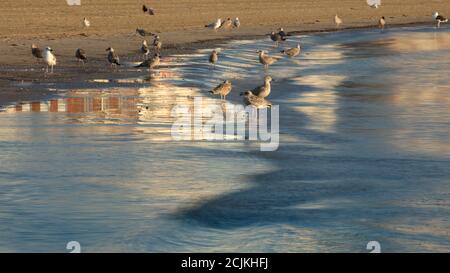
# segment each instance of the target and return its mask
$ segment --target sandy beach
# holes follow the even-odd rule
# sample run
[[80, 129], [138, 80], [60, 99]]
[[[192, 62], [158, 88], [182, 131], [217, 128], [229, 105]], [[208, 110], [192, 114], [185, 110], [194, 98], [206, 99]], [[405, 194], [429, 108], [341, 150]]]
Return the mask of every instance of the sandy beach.
[[[417, 23], [432, 24], [431, 13], [436, 10], [445, 15], [450, 13], [450, 2], [441, 0], [411, 0], [406, 2], [399, 0], [383, 1], [381, 9], [372, 9], [362, 0], [335, 1], [331, 0], [281, 0], [277, 1], [267, 0], [229, 1], [197, 0], [155, 0], [147, 4], [156, 10], [156, 15], [152, 16], [143, 13], [141, 9], [145, 1], [127, 0], [108, 1], [104, 0], [82, 0], [82, 6], [68, 6], [64, 0], [44, 0], [40, 1], [24, 0], [3, 0], [0, 12], [0, 51], [2, 58], [0, 65], [0, 104], [13, 99], [28, 97], [33, 93], [23, 86], [19, 93], [13, 83], [22, 81], [36, 81], [67, 82], [110, 74], [105, 59], [105, 48], [113, 46], [121, 57], [131, 59], [137, 56], [142, 39], [134, 34], [137, 26], [160, 35], [164, 43], [163, 56], [204, 47], [212, 47], [217, 43], [232, 39], [245, 39], [261, 37], [272, 30], [283, 27], [288, 31], [301, 33], [313, 31], [336, 30], [333, 19], [336, 12], [344, 21], [342, 29], [376, 26], [379, 17], [385, 16], [388, 24], [393, 25]], [[30, 52], [30, 43], [35, 43], [42, 47], [51, 46], [58, 58], [56, 73], [49, 78], [43, 77], [42, 64], [37, 64]], [[241, 28], [228, 31], [222, 30], [215, 32], [204, 28], [204, 25], [220, 18], [239, 17], [242, 23]], [[77, 47], [85, 49], [90, 59], [88, 69], [84, 70], [79, 67], [74, 57], [74, 52]], [[86, 30], [82, 25], [83, 16], [90, 19], [92, 26]]]

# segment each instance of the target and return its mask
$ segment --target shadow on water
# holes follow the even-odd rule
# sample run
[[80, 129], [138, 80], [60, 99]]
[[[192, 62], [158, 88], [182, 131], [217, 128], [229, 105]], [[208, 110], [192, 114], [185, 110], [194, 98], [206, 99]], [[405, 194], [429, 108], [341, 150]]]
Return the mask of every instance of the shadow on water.
[[[409, 110], [411, 100], [400, 101], [396, 98], [406, 87], [411, 97], [433, 91], [413, 86], [424, 82], [420, 75], [433, 71], [432, 62], [426, 62], [430, 56], [424, 53], [432, 48], [437, 51], [448, 49], [447, 38], [435, 43], [429, 43], [433, 33], [426, 32], [383, 38], [376, 37], [373, 33], [363, 36], [363, 41], [347, 42], [338, 43], [332, 52], [320, 53], [339, 56], [341, 61], [318, 63], [312, 68], [305, 67], [299, 74], [301, 79], [290, 77], [282, 80], [283, 84], [274, 88], [272, 99], [281, 105], [280, 124], [282, 137], [279, 150], [272, 153], [254, 152], [257, 158], [267, 160], [276, 166], [276, 170], [248, 176], [249, 187], [200, 202], [192, 207], [180, 209], [174, 217], [181, 220], [195, 221], [199, 224], [216, 229], [234, 229], [282, 224], [313, 228], [335, 227], [336, 231], [348, 239], [352, 233], [368, 239], [375, 237], [383, 240], [391, 250], [403, 248], [394, 244], [406, 238], [417, 247], [421, 242], [415, 242], [413, 229], [397, 229], [392, 226], [410, 225], [410, 216], [419, 222], [428, 223], [449, 213], [448, 203], [438, 212], [433, 208], [415, 204], [421, 200], [430, 200], [436, 197], [445, 198], [449, 190], [449, 142], [434, 143], [438, 148], [414, 146], [413, 140], [427, 137], [413, 123], [418, 117]], [[437, 105], [427, 111], [431, 118], [436, 115], [444, 115], [436, 124], [445, 128], [450, 114], [448, 101], [437, 102], [446, 96], [446, 92], [435, 92], [424, 99], [423, 103], [431, 102]], [[446, 249], [439, 228], [428, 227], [421, 234], [421, 240], [428, 241], [438, 249]], [[332, 130], [317, 130], [309, 128], [313, 122], [307, 110], [311, 106], [313, 115], [323, 115], [324, 123], [332, 119], [333, 126]], [[422, 39], [421, 47], [412, 46], [410, 51], [402, 52], [411, 39], [417, 44], [417, 38]], [[321, 107], [335, 107], [333, 117], [327, 117], [327, 113], [321, 113]], [[310, 51], [300, 62], [311, 63], [314, 53]], [[327, 105], [326, 94], [330, 90], [334, 97], [333, 105]], [[448, 78], [443, 84], [429, 83], [439, 89], [448, 88]], [[409, 136], [404, 134], [402, 126], [407, 126], [414, 133]], [[405, 75], [406, 83], [397, 76], [408, 69], [409, 75]], [[287, 136], [299, 140], [296, 144], [286, 140]], [[297, 99], [315, 95], [317, 99]], [[415, 64], [407, 63], [409, 58], [414, 58]], [[450, 227], [447, 220], [440, 227]], [[399, 145], [408, 146], [406, 150], [399, 149]], [[353, 250], [363, 249], [351, 245]], [[420, 104], [415, 110], [421, 110]]]

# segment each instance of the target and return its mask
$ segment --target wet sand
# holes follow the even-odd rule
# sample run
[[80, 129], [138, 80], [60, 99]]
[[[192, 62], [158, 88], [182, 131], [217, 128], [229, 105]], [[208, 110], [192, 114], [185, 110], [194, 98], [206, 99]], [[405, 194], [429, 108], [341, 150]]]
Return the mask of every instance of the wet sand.
[[[106, 64], [105, 49], [110, 46], [114, 47], [123, 60], [136, 60], [142, 39], [133, 33], [137, 26], [159, 34], [164, 42], [163, 55], [167, 56], [174, 53], [191, 51], [199, 48], [212, 47], [224, 40], [258, 38], [279, 27], [284, 27], [287, 31], [302, 32], [336, 30], [333, 21], [334, 14], [338, 13], [344, 21], [343, 28], [354, 28], [375, 26], [379, 17], [385, 16], [389, 25], [417, 23], [432, 24], [431, 15], [436, 9], [445, 15], [450, 14], [450, 3], [438, 0], [410, 0], [407, 5], [401, 0], [386, 1], [379, 9], [370, 9], [363, 0], [348, 0], [336, 2], [332, 0], [284, 0], [274, 1], [270, 0], [226, 1], [203, 0], [199, 1], [189, 0], [151, 0], [151, 6], [157, 11], [155, 16], [146, 15], [140, 10], [144, 1], [120, 0], [112, 2], [105, 0], [82, 0], [82, 7], [69, 7], [64, 0], [43, 0], [39, 1], [25, 0], [3, 0], [0, 12], [0, 53], [2, 57], [0, 64], [0, 105], [8, 101], [28, 98], [37, 91], [45, 92], [46, 89], [29, 91], [25, 85], [19, 88], [14, 84], [21, 81], [30, 82], [73, 82], [100, 77], [120, 77], [120, 72], [111, 74]], [[42, 47], [51, 45], [59, 59], [55, 74], [48, 78], [44, 77], [41, 64], [36, 63], [30, 53], [30, 43], [35, 43]], [[218, 18], [239, 17], [242, 23], [241, 29], [215, 32], [203, 27]], [[86, 71], [78, 66], [73, 55], [78, 46], [87, 51], [90, 61]], [[92, 25], [88, 30], [82, 29], [82, 17], [88, 17]]]

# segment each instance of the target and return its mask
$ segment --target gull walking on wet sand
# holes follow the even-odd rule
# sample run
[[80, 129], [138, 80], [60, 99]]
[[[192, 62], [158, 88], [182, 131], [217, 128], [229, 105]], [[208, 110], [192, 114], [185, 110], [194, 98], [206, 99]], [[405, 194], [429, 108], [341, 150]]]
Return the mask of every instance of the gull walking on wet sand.
[[134, 67], [139, 68], [149, 68], [151, 70], [160, 65], [160, 55], [157, 53], [155, 53], [154, 57], [152, 59], [143, 61], [142, 63]]
[[281, 53], [286, 55], [290, 57], [294, 57], [298, 56], [301, 52], [301, 48], [300, 44], [297, 44], [297, 46], [293, 48], [282, 50]]
[[107, 57], [109, 64], [110, 62], [111, 67], [116, 67], [121, 65], [120, 62], [118, 55], [117, 55], [112, 47], [110, 47], [105, 50], [108, 51], [108, 55]]
[[232, 22], [231, 18], [227, 18], [227, 20], [226, 20], [221, 24], [220, 28], [227, 30], [230, 30], [231, 29], [233, 25], [233, 20]]
[[433, 15], [433, 17], [437, 24], [437, 28], [440, 28], [441, 23], [447, 23], [448, 21], [448, 19], [441, 15], [437, 12], [436, 11]]
[[143, 37], [150, 36], [154, 36], [154, 34], [143, 29], [137, 28], [136, 29], [136, 33], [141, 36]]
[[49, 65], [51, 68], [51, 73], [53, 73], [54, 69], [53, 69], [57, 62], [55, 55], [54, 56], [53, 51], [50, 47], [46, 47], [44, 51], [43, 58], [45, 61], [47, 65], [46, 70], [47, 74], [49, 71]]
[[271, 91], [271, 83], [273, 80], [271, 76], [266, 76], [264, 79], [264, 84], [260, 86], [255, 88], [256, 89], [251, 90], [252, 94], [259, 97], [264, 98], [270, 95]]
[[343, 20], [336, 14], [334, 18], [334, 21], [335, 23], [338, 28], [343, 24]]
[[226, 99], [226, 96], [231, 92], [232, 88], [232, 84], [229, 80], [225, 80], [224, 82], [220, 84], [209, 92], [210, 93], [216, 95], [220, 95], [222, 100]]
[[31, 50], [32, 54], [36, 59], [38, 61], [43, 58], [43, 53], [41, 49], [34, 44], [31, 45]]
[[222, 23], [222, 19], [220, 18], [218, 19], [213, 23], [206, 25], [205, 24], [205, 28], [209, 28], [214, 30], [215, 31], [216, 31], [221, 27]]
[[269, 66], [270, 65], [274, 64], [278, 59], [277, 59], [266, 54], [264, 51], [260, 50], [256, 52], [260, 53], [259, 54], [259, 62], [264, 65], [265, 68], [267, 69]]
[[238, 17], [236, 17], [233, 23], [233, 24], [235, 28], [239, 28], [241, 25], [241, 23]]
[[380, 29], [384, 29], [386, 24], [386, 21], [384, 16], [382, 16], [379, 20], [378, 24]]
[[146, 40], [143, 40], [141, 47], [141, 49], [140, 50], [143, 55], [143, 59], [145, 60], [148, 59], [148, 55], [150, 54], [150, 50], [149, 48]]
[[89, 28], [91, 25], [90, 21], [85, 17], [83, 20], [83, 25], [85, 28]]
[[213, 50], [210, 55], [209, 58], [209, 64], [210, 62], [213, 66], [214, 67], [218, 60], [218, 52], [217, 50]]
[[154, 49], [156, 52], [160, 52], [162, 48], [162, 42], [160, 38], [160, 36], [156, 35], [154, 38], [153, 45]]
[[75, 56], [78, 62], [81, 62], [83, 65], [84, 66], [87, 61], [87, 56], [84, 50], [79, 48], [78, 48], [75, 53]]
[[142, 8], [142, 9], [144, 13], [148, 13], [150, 15], [155, 15], [155, 10], [153, 8], [149, 7], [148, 7], [144, 4]]
[[264, 98], [256, 96], [251, 92], [253, 91], [246, 91], [239, 94], [244, 97], [243, 100], [244, 104], [247, 106], [251, 105], [252, 106], [258, 109], [270, 108], [272, 105], [272, 103]]

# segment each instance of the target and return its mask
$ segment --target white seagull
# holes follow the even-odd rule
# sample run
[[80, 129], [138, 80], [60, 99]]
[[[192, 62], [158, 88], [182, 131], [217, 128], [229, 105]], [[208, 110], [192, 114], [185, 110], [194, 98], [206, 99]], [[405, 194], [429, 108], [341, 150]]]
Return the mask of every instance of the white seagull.
[[221, 27], [222, 23], [222, 19], [220, 18], [216, 20], [216, 22], [206, 25], [204, 26], [207, 28], [213, 29], [213, 30], [217, 31], [217, 29], [219, 29]]
[[85, 28], [89, 28], [91, 24], [89, 20], [85, 17], [83, 20], [83, 25]]
[[343, 22], [343, 20], [336, 14], [334, 18], [335, 23], [338, 28]]
[[381, 7], [381, 0], [367, 0], [367, 5], [368, 3], [369, 7], [374, 8], [379, 8], [380, 5]]
[[53, 73], [53, 68], [57, 63], [55, 55], [54, 56], [53, 51], [50, 47], [46, 47], [44, 51], [44, 57], [43, 55], [44, 61], [45, 61], [47, 65], [46, 71], [48, 74], [49, 66], [51, 67], [51, 73]]

